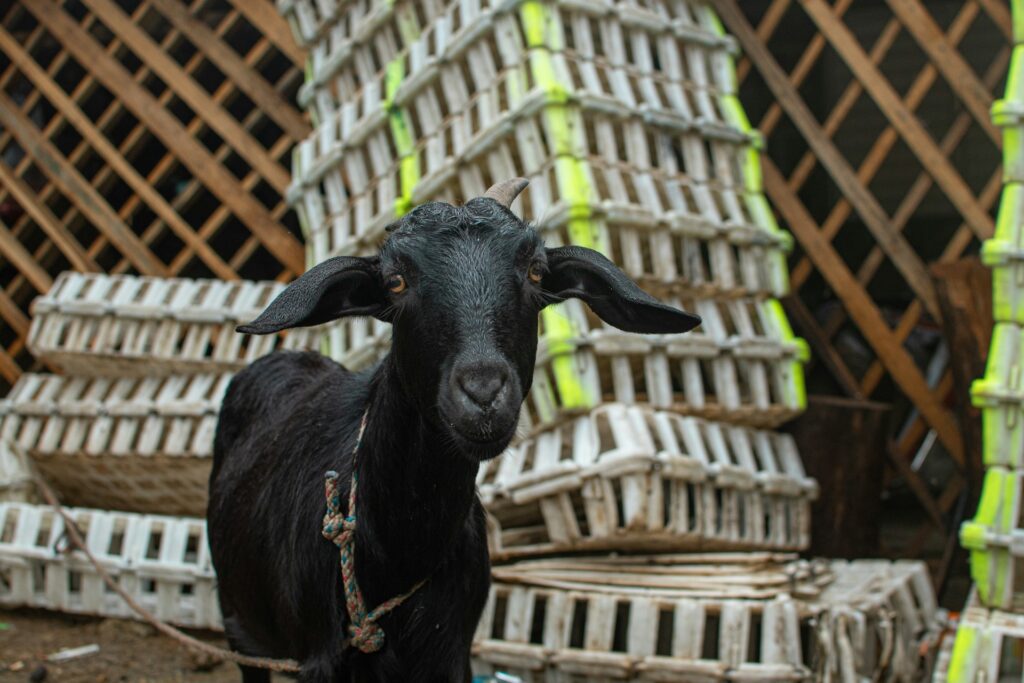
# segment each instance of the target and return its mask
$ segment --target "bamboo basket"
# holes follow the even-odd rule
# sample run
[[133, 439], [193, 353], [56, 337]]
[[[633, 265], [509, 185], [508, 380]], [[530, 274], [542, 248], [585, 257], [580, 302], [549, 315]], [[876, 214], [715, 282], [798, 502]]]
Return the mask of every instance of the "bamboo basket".
[[972, 593], [965, 608], [961, 614], [951, 652], [945, 657], [940, 657], [932, 683], [975, 683], [979, 681], [1020, 681], [1024, 675], [1024, 615], [984, 608], [978, 601], [976, 595]]
[[520, 677], [527, 683], [603, 683], [607, 681], [854, 681], [871, 680], [916, 681], [919, 675], [918, 644], [932, 638], [938, 623], [932, 591], [922, 565], [917, 563], [837, 562], [818, 572], [804, 563], [754, 554], [729, 556], [680, 556], [560, 559], [496, 569], [490, 596], [474, 640], [474, 671], [483, 675], [501, 670]]
[[795, 445], [789, 436], [624, 405], [610, 404], [526, 440], [481, 467], [476, 483], [489, 514], [491, 556], [498, 561], [529, 555], [599, 550], [670, 551], [701, 549], [803, 549], [808, 545], [810, 501], [818, 494], [815, 481], [805, 476]]
[[282, 283], [183, 279], [67, 272], [62, 273], [47, 294], [33, 301], [33, 319], [28, 338], [29, 348], [37, 358], [69, 374], [85, 377], [151, 377], [157, 375], [235, 371], [276, 349], [319, 350], [328, 336], [339, 360], [362, 362], [371, 350], [362, 346], [373, 326], [363, 321], [350, 320], [312, 328], [300, 328], [281, 335], [255, 336], [235, 333], [235, 326], [253, 320], [284, 288]]
[[[91, 552], [124, 590], [161, 620], [192, 628], [222, 628], [215, 588], [215, 578], [209, 554], [204, 520], [84, 509], [69, 509]], [[69, 551], [62, 520], [50, 507], [0, 502], [0, 604], [9, 607], [33, 607], [80, 614], [138, 618], [120, 597], [105, 587], [96, 571], [80, 551]]]
[[66, 503], [73, 505], [164, 514], [204, 515], [214, 433], [221, 401], [232, 375], [212, 374], [142, 378], [87, 378], [24, 373], [7, 398], [0, 402], [0, 460], [26, 455]]

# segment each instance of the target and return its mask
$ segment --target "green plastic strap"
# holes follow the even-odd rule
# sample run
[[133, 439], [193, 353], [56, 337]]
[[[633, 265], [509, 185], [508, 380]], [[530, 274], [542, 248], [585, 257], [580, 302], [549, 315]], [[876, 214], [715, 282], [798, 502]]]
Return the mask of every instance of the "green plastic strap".
[[776, 299], [767, 299], [765, 303], [765, 308], [769, 316], [774, 322], [778, 336], [785, 343], [792, 343], [798, 348], [797, 357], [790, 364], [789, 390], [792, 405], [802, 410], [806, 409], [807, 405], [806, 385], [803, 364], [809, 360], [810, 351], [806, 342], [795, 335], [790, 324], [780, 301]]
[[399, 172], [400, 196], [396, 198], [394, 208], [396, 216], [402, 216], [413, 208], [412, 194], [419, 180], [419, 166], [414, 139], [408, 125], [404, 111], [394, 103], [394, 98], [404, 78], [404, 62], [401, 56], [388, 63], [385, 76], [385, 95], [383, 106], [387, 112], [393, 141], [399, 157]]
[[[544, 5], [534, 0], [523, 3], [520, 9], [520, 17], [528, 49], [531, 74], [535, 83], [546, 95], [543, 115], [554, 157], [555, 172], [560, 194], [569, 208], [567, 227], [570, 242], [583, 247], [599, 248], [592, 221], [590, 184], [584, 162], [577, 157], [571, 123], [573, 112], [568, 103], [568, 93], [557, 77], [550, 52], [561, 48], [560, 32], [552, 30], [552, 18]], [[557, 404], [564, 408], [585, 408], [593, 406], [599, 397], [591, 396], [579, 378], [574, 340], [581, 333], [564, 311], [564, 305], [548, 307], [542, 311], [545, 343], [552, 358], [552, 368], [558, 395]]]
[[947, 683], [974, 683], [973, 674], [977, 666], [977, 648], [978, 633], [974, 627], [961, 624], [957, 631], [951, 655], [947, 676]]
[[1024, 42], [1024, 0], [1011, 0], [1013, 36], [1015, 42], [1019, 43]]

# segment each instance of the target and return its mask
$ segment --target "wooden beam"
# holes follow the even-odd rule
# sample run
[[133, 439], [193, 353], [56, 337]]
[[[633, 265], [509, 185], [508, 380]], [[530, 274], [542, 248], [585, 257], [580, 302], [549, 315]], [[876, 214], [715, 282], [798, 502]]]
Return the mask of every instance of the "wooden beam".
[[904, 279], [937, 320], [941, 316], [933, 286], [923, 263], [909, 243], [891, 224], [888, 217], [874, 196], [858, 178], [850, 165], [817, 123], [814, 116], [765, 45], [759, 40], [734, 0], [716, 0], [715, 4], [723, 21], [751, 58], [772, 92], [844, 194], [864, 221], [879, 247], [888, 255]]
[[936, 400], [912, 358], [895, 337], [871, 299], [829, 242], [822, 237], [818, 227], [799, 199], [789, 188], [781, 174], [769, 158], [763, 158], [762, 162], [766, 189], [779, 212], [834, 292], [841, 300], [860, 330], [901, 389], [915, 404], [938, 435], [947, 449], [959, 463], [963, 463], [963, 448], [949, 412]]
[[0, 123], [11, 132], [44, 173], [50, 178], [93, 225], [109, 239], [142, 273], [150, 275], [165, 275], [165, 267], [128, 227], [124, 225], [106, 201], [78, 172], [74, 167], [69, 165], [49, 141], [45, 139], [5, 93], [0, 92]]
[[286, 21], [277, 11], [272, 0], [230, 0], [231, 4], [254, 26], [287, 56], [295, 66], [303, 70], [307, 54], [295, 41], [291, 30]]
[[109, 89], [117, 91], [129, 110], [147, 125], [152, 132], [168, 149], [173, 150], [180, 162], [231, 210], [260, 240], [270, 253], [293, 272], [304, 272], [304, 248], [295, 237], [272, 219], [257, 200], [241, 190], [232, 174], [214, 160], [203, 146], [186, 133], [176, 118], [157, 103], [149, 91], [135, 81], [123, 66], [104, 52], [98, 43], [62, 11], [54, 11], [54, 7], [44, 0], [25, 0], [24, 4], [33, 14], [76, 59], [89, 66], [94, 75]]
[[[823, 0], [800, 0], [808, 14], [848, 66], [918, 159], [924, 169], [934, 177], [937, 183], [971, 228], [980, 239], [988, 239], [994, 232], [993, 219], [977, 204], [973, 193], [912, 112], [907, 108], [886, 78], [870, 61], [855, 37]], [[718, 0], [718, 3], [734, 5], [735, 0]]]
[[[259, 142], [249, 135], [226, 110], [216, 105], [205, 91], [166, 53], [112, 0], [83, 0], [84, 4], [101, 17], [110, 30], [166, 83], [184, 103], [188, 105], [197, 116], [205, 120], [212, 129], [232, 146], [240, 157], [257, 169], [270, 185], [280, 194], [285, 194], [290, 181], [288, 172], [269, 156]], [[31, 5], [37, 6], [46, 0], [29, 0]]]
[[52, 280], [48, 273], [39, 266], [25, 247], [11, 233], [4, 223], [0, 220], [0, 254], [4, 255], [14, 267], [22, 273], [37, 291], [44, 293], [49, 290]]
[[887, 0], [889, 6], [930, 59], [931, 64], [935, 66], [978, 124], [998, 147], [1002, 147], [1002, 134], [992, 122], [990, 116], [992, 97], [989, 91], [945, 35], [930, 13], [925, 10], [918, 0]]
[[295, 105], [286, 101], [274, 90], [267, 83], [258, 72], [251, 68], [204, 23], [190, 14], [187, 7], [178, 0], [149, 0], [180, 32], [190, 37], [190, 41], [218, 67], [236, 87], [247, 95], [266, 115], [277, 123], [293, 141], [301, 141], [310, 134], [311, 128], [302, 117]]

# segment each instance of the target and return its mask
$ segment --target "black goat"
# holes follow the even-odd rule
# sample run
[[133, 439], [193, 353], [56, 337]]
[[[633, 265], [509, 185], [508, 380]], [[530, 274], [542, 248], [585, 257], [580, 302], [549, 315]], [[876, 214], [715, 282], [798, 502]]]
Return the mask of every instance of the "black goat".
[[[355, 374], [317, 353], [279, 352], [261, 359], [235, 376], [225, 397], [216, 435], [208, 512], [209, 539], [230, 646], [243, 653], [300, 660], [302, 681], [402, 681], [407, 683], [469, 681], [471, 640], [488, 593], [489, 570], [484, 513], [473, 482], [480, 462], [502, 453], [513, 436], [521, 405], [534, 373], [539, 309], [570, 297], [582, 298], [605, 321], [624, 330], [649, 333], [682, 333], [700, 322], [698, 318], [655, 301], [598, 252], [576, 247], [545, 249], [536, 231], [516, 218], [507, 207], [527, 183], [520, 179], [501, 184], [460, 207], [439, 203], [423, 204], [394, 224], [377, 258], [329, 258], [297, 279], [243, 332], [265, 334], [354, 315], [373, 316], [393, 324], [392, 350], [375, 368]], [[344, 646], [349, 633], [337, 548], [319, 533], [325, 512], [324, 477], [327, 470], [338, 470], [342, 489], [350, 484], [354, 442], [364, 412], [369, 418], [356, 460], [359, 479], [355, 539], [355, 572], [367, 606], [372, 608], [427, 579], [426, 584], [380, 622], [386, 636], [381, 650], [368, 655]], [[267, 672], [242, 667], [244, 682], [269, 681]]]

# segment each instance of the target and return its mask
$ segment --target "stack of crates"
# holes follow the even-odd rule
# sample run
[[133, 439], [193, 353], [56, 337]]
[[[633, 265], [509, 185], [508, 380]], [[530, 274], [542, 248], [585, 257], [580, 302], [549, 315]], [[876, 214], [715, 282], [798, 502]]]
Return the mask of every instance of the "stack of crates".
[[[308, 110], [316, 130], [294, 150], [289, 200], [298, 212], [311, 265], [332, 256], [372, 254], [386, 235], [386, 227], [416, 205], [433, 200], [461, 202], [480, 195], [492, 184], [522, 175], [531, 183], [511, 209], [534, 222], [548, 246], [572, 244], [600, 250], [655, 297], [703, 316], [703, 328], [685, 335], [630, 335], [606, 326], [577, 300], [544, 310], [535, 378], [521, 414], [522, 439], [480, 470], [477, 484], [488, 511], [491, 557], [508, 571], [542, 554], [563, 556], [571, 574], [587, 571], [583, 553], [651, 553], [664, 560], [655, 573], [686, 572], [669, 554], [684, 551], [795, 551], [808, 547], [810, 502], [816, 494], [791, 438], [775, 430], [806, 407], [803, 368], [808, 348], [794, 336], [778, 299], [788, 292], [787, 254], [792, 238], [777, 225], [762, 190], [758, 137], [737, 98], [736, 49], [707, 0], [277, 0], [309, 58], [299, 103]], [[647, 627], [661, 597], [632, 610], [629, 587], [595, 588], [595, 619], [564, 619], [563, 609], [537, 618], [531, 597], [506, 629], [501, 589], [493, 593], [475, 647], [479, 674], [512, 668], [525, 680], [671, 680], [643, 657], [660, 654]], [[809, 680], [811, 645], [794, 638], [786, 655], [754, 632], [726, 654], [675, 648], [675, 672], [783, 671], [779, 680]], [[927, 585], [920, 600], [927, 618], [904, 623], [913, 609], [877, 609], [837, 600], [827, 614], [911, 654], [934, 624], [934, 597]], [[388, 327], [368, 322], [360, 339], [330, 338], [333, 357], [368, 364], [387, 351]], [[854, 640], [841, 638], [818, 673], [847, 679], [836, 653], [857, 651]], [[762, 598], [725, 611], [757, 616], [777, 608]], [[709, 639], [727, 625], [720, 603], [710, 603]], [[543, 599], [569, 605], [574, 590], [557, 581]], [[887, 569], [866, 567], [866, 585], [882, 586]], [[912, 668], [885, 672], [891, 679], [911, 680]], [[859, 675], [881, 674], [866, 657]], [[631, 618], [637, 630], [619, 632]]]
[[1004, 183], [995, 236], [983, 245], [982, 260], [993, 269], [993, 295], [995, 327], [984, 377], [972, 385], [973, 403], [982, 410], [985, 476], [976, 515], [960, 529], [961, 544], [970, 551], [970, 569], [975, 585], [959, 626], [947, 666], [938, 669], [935, 681], [970, 682], [981, 680], [1020, 680], [1024, 669], [1024, 474], [1024, 282], [1024, 0], [1011, 1], [1015, 44], [1004, 99], [993, 103], [992, 120], [1003, 131]]

